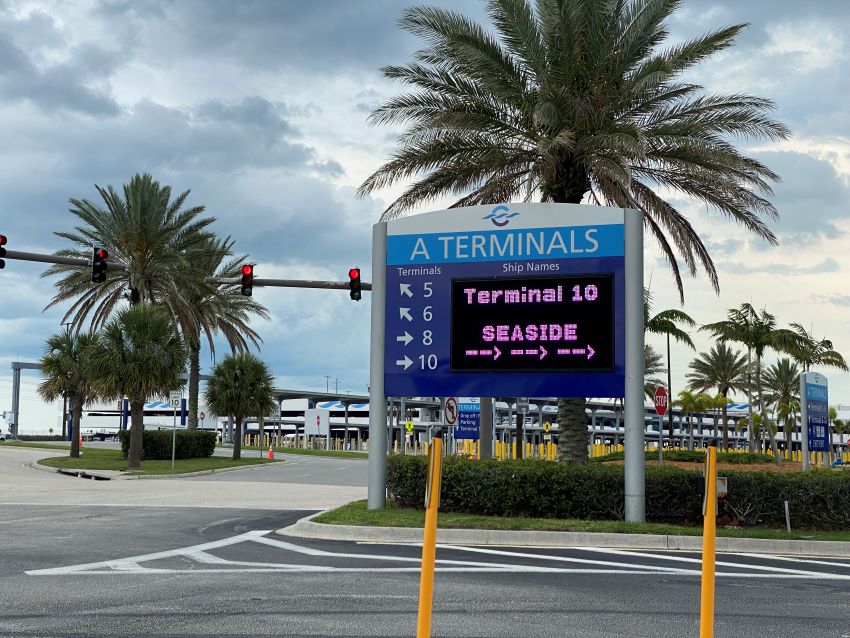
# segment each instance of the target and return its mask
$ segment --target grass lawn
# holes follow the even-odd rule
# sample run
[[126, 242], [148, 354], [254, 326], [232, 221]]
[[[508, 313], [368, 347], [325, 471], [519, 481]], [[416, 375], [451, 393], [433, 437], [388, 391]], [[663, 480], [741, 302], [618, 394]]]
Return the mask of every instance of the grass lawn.
[[49, 449], [69, 450], [69, 445], [63, 445], [51, 443], [41, 443], [25, 441], [12, 440], [14, 441], [0, 441], [0, 447], [25, 447]]
[[[438, 520], [438, 528], [505, 530], [562, 531], [620, 533], [701, 536], [703, 528], [651, 523], [628, 523], [624, 521], [594, 521], [571, 519], [511, 518], [440, 512]], [[313, 520], [319, 523], [347, 525], [407, 527], [423, 527], [425, 511], [389, 507], [383, 510], [366, 510], [366, 500], [354, 502], [322, 514]], [[717, 528], [717, 536], [727, 537], [804, 540], [850, 541], [850, 531], [825, 532], [800, 530], [789, 533], [783, 530], [760, 528]]]
[[[57, 468], [92, 470], [110, 470], [127, 471], [127, 461], [122, 458], [119, 450], [84, 448], [80, 458], [72, 458], [67, 456], [46, 458], [39, 461], [41, 465]], [[202, 458], [175, 460], [174, 474], [176, 474], [277, 462], [254, 458], [244, 458], [238, 461], [225, 457]], [[166, 460], [143, 460], [141, 464], [141, 471], [137, 474], [154, 475], [171, 474], [171, 459]]]
[[[283, 453], [288, 454], [296, 454], [314, 456], [325, 456], [343, 458], [351, 458], [367, 460], [368, 456], [365, 452], [341, 451], [332, 451], [286, 447], [274, 447], [275, 454]], [[242, 451], [258, 451], [257, 446], [242, 446]], [[263, 452], [267, 452], [268, 448], [264, 448]]]

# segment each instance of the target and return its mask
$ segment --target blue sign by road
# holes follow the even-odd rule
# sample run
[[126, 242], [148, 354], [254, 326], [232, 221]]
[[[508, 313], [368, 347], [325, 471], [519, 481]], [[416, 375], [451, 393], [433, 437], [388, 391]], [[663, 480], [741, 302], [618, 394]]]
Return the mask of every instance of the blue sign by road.
[[385, 386], [386, 396], [518, 396], [623, 397], [625, 376], [625, 335], [624, 210], [604, 207], [546, 203], [467, 207], [401, 218], [387, 223]]
[[828, 386], [824, 385], [806, 382], [805, 398], [807, 410], [807, 426], [809, 451], [816, 451], [825, 452], [829, 450], [828, 392]]
[[454, 439], [480, 440], [480, 421], [481, 415], [480, 398], [476, 397], [458, 397], [458, 422], [453, 431]]

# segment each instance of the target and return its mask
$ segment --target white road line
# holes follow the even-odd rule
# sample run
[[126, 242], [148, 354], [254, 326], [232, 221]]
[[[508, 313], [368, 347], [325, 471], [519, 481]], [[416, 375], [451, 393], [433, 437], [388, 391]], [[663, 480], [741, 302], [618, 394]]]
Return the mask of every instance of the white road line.
[[[577, 550], [606, 554], [612, 554], [622, 556], [649, 558], [664, 560], [697, 564], [703, 564], [701, 559], [678, 556], [660, 555], [628, 550], [621, 550], [602, 548], [576, 547]], [[715, 566], [731, 567], [741, 569], [746, 569], [776, 573], [781, 573], [794, 574], [804, 576], [820, 575], [822, 572], [816, 572], [770, 566], [756, 565], [723, 561], [716, 561]]]
[[[383, 561], [417, 563], [421, 563], [421, 558], [367, 554], [330, 552], [294, 544], [266, 537], [251, 538], [251, 541], [290, 551], [307, 555], [337, 558], [365, 559]], [[447, 559], [436, 559], [437, 564], [468, 566], [499, 567], [503, 569], [511, 569], [516, 566], [509, 564], [453, 560]], [[547, 571], [551, 568], [541, 568]]]
[[183, 548], [130, 557], [64, 567], [26, 571], [27, 575], [50, 574], [66, 574], [103, 567], [116, 568], [121, 569], [128, 565], [132, 565], [137, 563], [185, 555], [189, 552], [196, 551], [202, 551], [237, 544], [251, 539], [256, 536], [260, 536], [270, 533], [271, 529], [262, 531], [254, 531], [220, 540]]
[[783, 561], [787, 561], [797, 563], [803, 563], [830, 566], [839, 567], [850, 569], [850, 562], [844, 563], [819, 560], [809, 559], [799, 559], [794, 557], [767, 555], [752, 553], [740, 553], [736, 552], [734, 555], [766, 560]]
[[617, 562], [609, 561], [584, 559], [573, 557], [558, 556], [490, 549], [479, 547], [471, 547], [447, 545], [440, 544], [437, 547], [445, 549], [452, 549], [471, 552], [522, 558], [529, 558], [539, 560], [544, 560], [585, 564], [602, 565], [621, 568], [626, 567], [633, 567], [636, 569], [647, 569], [652, 570], [657, 573], [674, 572], [678, 573], [684, 571], [689, 574], [689, 570], [683, 570], [676, 568], [647, 565], [633, 565], [625, 564], [621, 561]]

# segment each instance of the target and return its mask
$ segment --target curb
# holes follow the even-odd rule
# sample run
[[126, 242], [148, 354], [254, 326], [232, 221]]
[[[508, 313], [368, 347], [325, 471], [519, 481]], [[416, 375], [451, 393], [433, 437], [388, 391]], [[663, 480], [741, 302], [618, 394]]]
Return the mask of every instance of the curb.
[[[484, 530], [474, 529], [437, 529], [437, 543], [453, 545], [490, 545], [520, 547], [570, 548], [581, 547], [646, 550], [672, 550], [698, 552], [702, 550], [702, 536], [686, 536], [576, 532]], [[321, 512], [300, 520], [290, 526], [276, 530], [279, 535], [309, 539], [401, 544], [417, 544], [422, 542], [423, 532], [421, 528], [378, 527], [320, 524], [311, 520]], [[850, 542], [763, 539], [718, 537], [715, 550], [719, 553], [752, 553], [796, 556], [850, 558]]]
[[[266, 464], [249, 465], [240, 467], [221, 468], [187, 473], [155, 475], [129, 475], [125, 474], [113, 475], [105, 475], [92, 472], [88, 470], [84, 470], [65, 468], [55, 468], [43, 465], [36, 461], [34, 462], [25, 464], [25, 466], [41, 471], [97, 480], [126, 480], [149, 479], [175, 479], [237, 471], [258, 469], [266, 466]], [[285, 462], [281, 460], [276, 462]]]

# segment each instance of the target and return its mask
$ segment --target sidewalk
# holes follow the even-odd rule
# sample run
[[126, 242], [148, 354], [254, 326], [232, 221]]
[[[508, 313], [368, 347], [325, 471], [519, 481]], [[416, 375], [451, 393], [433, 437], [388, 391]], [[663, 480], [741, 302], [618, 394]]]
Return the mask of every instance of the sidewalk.
[[[588, 547], [645, 550], [675, 550], [691, 552], [702, 552], [702, 536], [686, 536], [573, 532], [486, 530], [474, 529], [438, 529], [437, 542], [448, 545], [535, 547], [557, 548]], [[277, 530], [278, 534], [296, 538], [398, 544], [421, 544], [423, 536], [422, 528], [378, 527], [320, 524], [312, 522], [315, 515], [300, 520], [291, 526]], [[749, 553], [817, 557], [850, 558], [850, 542], [758, 539], [718, 537], [716, 541], [717, 553]]]

